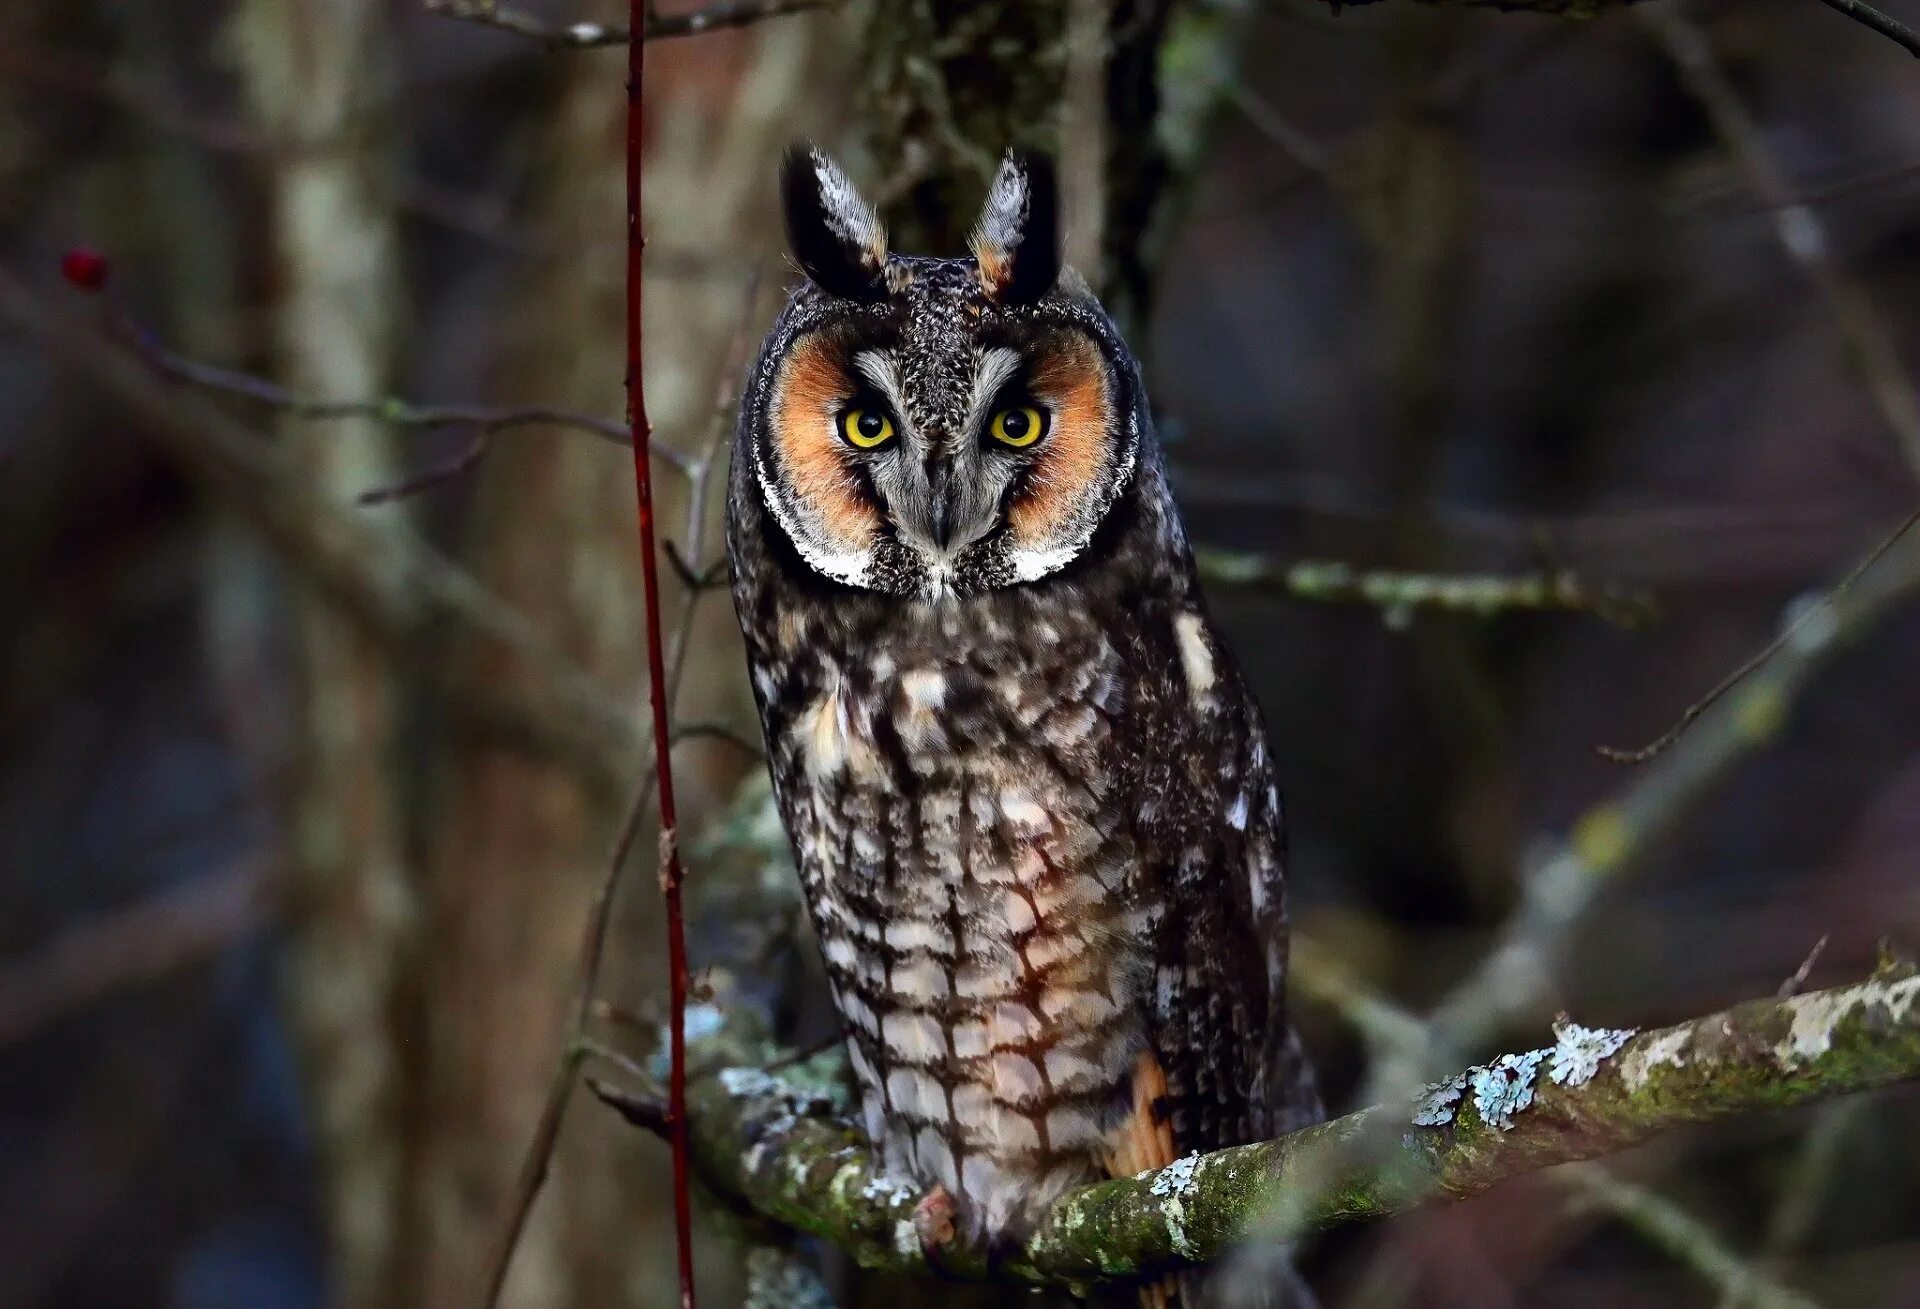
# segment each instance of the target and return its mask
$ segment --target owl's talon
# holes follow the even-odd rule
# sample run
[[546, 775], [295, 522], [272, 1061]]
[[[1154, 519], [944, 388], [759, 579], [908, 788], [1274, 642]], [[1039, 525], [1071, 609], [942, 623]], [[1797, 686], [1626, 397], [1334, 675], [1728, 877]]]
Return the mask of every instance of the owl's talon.
[[937, 1185], [923, 1196], [915, 1209], [912, 1220], [921, 1245], [923, 1255], [931, 1265], [939, 1266], [941, 1252], [955, 1240], [957, 1229], [958, 1205], [943, 1183]]

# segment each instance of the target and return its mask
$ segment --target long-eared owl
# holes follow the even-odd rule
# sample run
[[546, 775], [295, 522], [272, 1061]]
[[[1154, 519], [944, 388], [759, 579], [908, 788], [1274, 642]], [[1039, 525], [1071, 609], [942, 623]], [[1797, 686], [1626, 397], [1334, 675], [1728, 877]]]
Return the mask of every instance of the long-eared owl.
[[1318, 1113], [1310, 1078], [1287, 1026], [1282, 811], [1261, 716], [1208, 614], [1167, 484], [1136, 360], [1082, 278], [1061, 264], [1057, 190], [1046, 160], [1009, 154], [993, 183], [964, 259], [896, 256], [873, 211], [828, 157], [805, 146], [790, 153], [781, 179], [789, 246], [805, 277], [768, 335], [743, 394], [728, 501], [732, 582], [776, 787], [861, 1091], [866, 1128], [887, 1169], [944, 1190], [971, 1236], [1011, 1241], [1064, 1189], [1287, 1130]]

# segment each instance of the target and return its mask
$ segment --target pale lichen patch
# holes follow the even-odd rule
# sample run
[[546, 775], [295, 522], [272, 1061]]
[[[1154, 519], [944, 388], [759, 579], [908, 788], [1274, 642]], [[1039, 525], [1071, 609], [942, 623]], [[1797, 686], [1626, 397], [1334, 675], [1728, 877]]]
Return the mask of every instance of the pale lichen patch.
[[1638, 1048], [1628, 1053], [1621, 1063], [1620, 1072], [1623, 1081], [1630, 1091], [1640, 1091], [1655, 1071], [1663, 1067], [1685, 1067], [1692, 1036], [1691, 1028], [1682, 1027], [1650, 1039]]
[[1883, 1007], [1893, 1023], [1902, 1022], [1920, 997], [1920, 976], [1889, 982], [1875, 980], [1843, 991], [1814, 993], [1791, 1001], [1793, 1020], [1788, 1037], [1775, 1047], [1776, 1054], [1788, 1063], [1804, 1063], [1819, 1058], [1831, 1049], [1835, 1032], [1840, 1023], [1857, 1010], [1869, 1007]]
[[761, 1068], [749, 1067], [731, 1067], [720, 1070], [716, 1077], [724, 1090], [731, 1096], [738, 1098], [755, 1098], [772, 1095], [784, 1095], [788, 1089], [784, 1083]]
[[1417, 1126], [1441, 1126], [1451, 1121], [1468, 1084], [1469, 1074], [1463, 1072], [1449, 1079], [1427, 1085], [1415, 1103], [1411, 1122]]
[[861, 1200], [888, 1206], [894, 1206], [914, 1202], [919, 1197], [919, 1190], [911, 1181], [881, 1173], [876, 1173], [869, 1176], [860, 1192]]
[[725, 1016], [717, 1005], [700, 1003], [687, 1006], [684, 1016], [685, 1039], [690, 1043], [706, 1039], [719, 1033], [724, 1026]]
[[1503, 1055], [1491, 1064], [1472, 1069], [1471, 1078], [1475, 1106], [1484, 1123], [1502, 1130], [1512, 1127], [1513, 1117], [1533, 1103], [1538, 1068], [1552, 1052], [1544, 1048], [1520, 1054]]
[[1617, 1052], [1637, 1033], [1637, 1029], [1592, 1029], [1567, 1020], [1556, 1024], [1557, 1043], [1552, 1052], [1549, 1075], [1554, 1084], [1575, 1087], [1583, 1085], [1597, 1073], [1603, 1061]]
[[1193, 1257], [1198, 1251], [1184, 1230], [1186, 1215], [1184, 1200], [1192, 1193], [1200, 1157], [1197, 1152], [1174, 1161], [1158, 1173], [1149, 1187], [1149, 1193], [1162, 1201], [1161, 1208], [1170, 1242], [1174, 1250], [1184, 1256]]

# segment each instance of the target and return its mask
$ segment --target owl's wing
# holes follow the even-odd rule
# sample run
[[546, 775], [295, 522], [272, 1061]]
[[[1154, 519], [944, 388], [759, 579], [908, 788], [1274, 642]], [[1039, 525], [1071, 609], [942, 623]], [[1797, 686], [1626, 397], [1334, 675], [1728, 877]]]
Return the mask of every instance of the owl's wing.
[[1286, 1001], [1287, 933], [1284, 820], [1261, 715], [1230, 656], [1202, 614], [1188, 611], [1175, 618], [1166, 648], [1143, 647], [1139, 708], [1151, 743], [1131, 797], [1141, 902], [1158, 907], [1155, 970], [1147, 1017], [1149, 1043], [1164, 1080], [1174, 1149], [1180, 1154], [1260, 1140], [1319, 1118], [1320, 1110], [1311, 1075], [1288, 1023]]

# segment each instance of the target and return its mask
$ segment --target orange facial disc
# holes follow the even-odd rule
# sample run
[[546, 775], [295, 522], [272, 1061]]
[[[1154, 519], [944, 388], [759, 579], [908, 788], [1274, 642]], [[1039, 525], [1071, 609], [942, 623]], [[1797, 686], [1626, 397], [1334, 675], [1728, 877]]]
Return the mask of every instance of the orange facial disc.
[[854, 392], [839, 343], [825, 332], [800, 338], [780, 368], [771, 409], [773, 434], [780, 468], [798, 506], [810, 513], [836, 550], [857, 551], [868, 547], [880, 522], [872, 507], [862, 495], [846, 449], [834, 431], [839, 410]]
[[1044, 548], [1070, 525], [1111, 457], [1112, 407], [1107, 372], [1096, 345], [1085, 337], [1068, 336], [1046, 349], [1032, 375], [1032, 390], [1051, 413], [1051, 431], [1038, 450], [1029, 483], [1009, 508], [1010, 536], [1020, 548]]

